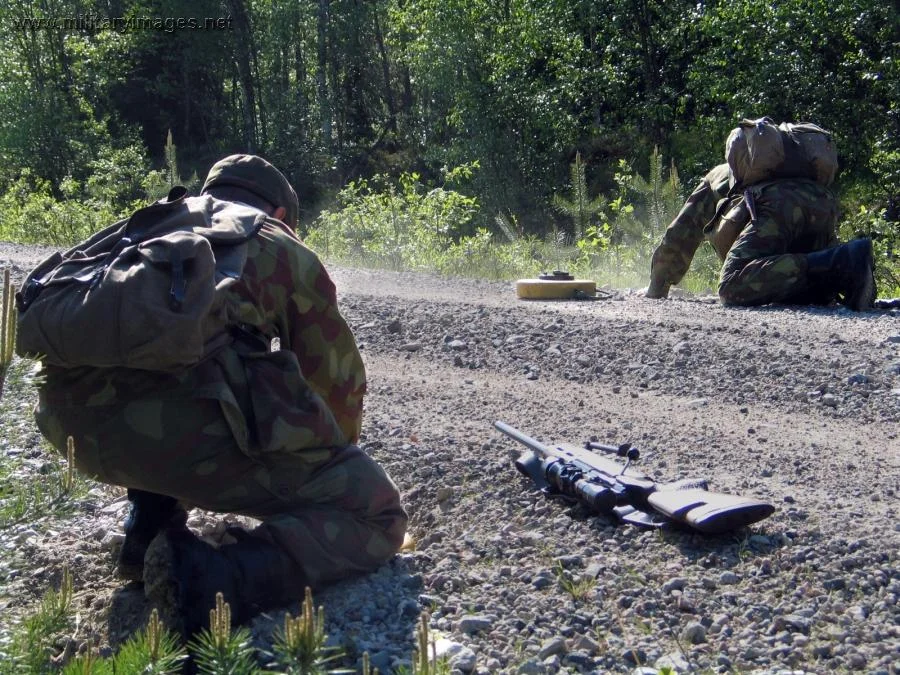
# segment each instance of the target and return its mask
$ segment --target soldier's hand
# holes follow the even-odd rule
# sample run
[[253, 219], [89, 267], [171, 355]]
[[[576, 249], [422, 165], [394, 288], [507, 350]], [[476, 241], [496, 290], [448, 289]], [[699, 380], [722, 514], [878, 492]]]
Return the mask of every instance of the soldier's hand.
[[659, 299], [666, 298], [668, 294], [670, 286], [669, 284], [652, 280], [648, 287], [642, 290], [642, 293], [645, 297], [653, 299]]

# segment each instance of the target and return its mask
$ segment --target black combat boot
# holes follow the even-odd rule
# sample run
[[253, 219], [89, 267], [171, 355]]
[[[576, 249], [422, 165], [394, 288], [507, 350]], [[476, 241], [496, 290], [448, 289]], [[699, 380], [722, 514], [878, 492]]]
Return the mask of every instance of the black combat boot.
[[145, 558], [144, 577], [145, 595], [158, 610], [162, 621], [186, 640], [209, 625], [209, 611], [215, 607], [216, 593], [222, 592], [231, 609], [233, 624], [243, 623], [258, 613], [274, 607], [284, 606], [302, 598], [306, 582], [296, 564], [275, 545], [247, 534], [236, 543], [215, 547], [201, 540], [188, 530], [168, 530], [160, 533], [151, 543]]
[[177, 529], [186, 527], [187, 513], [175, 498], [135, 489], [128, 489], [128, 498], [131, 503], [129, 512], [124, 522], [124, 531], [126, 536], [118, 556], [117, 571], [122, 578], [133, 581], [142, 579], [144, 556], [151, 541], [163, 529]]
[[844, 244], [812, 253], [807, 254], [808, 272], [808, 282], [813, 289], [831, 293], [838, 296], [838, 301], [852, 310], [861, 311], [872, 307], [876, 295], [872, 244], [870, 239], [856, 239]]

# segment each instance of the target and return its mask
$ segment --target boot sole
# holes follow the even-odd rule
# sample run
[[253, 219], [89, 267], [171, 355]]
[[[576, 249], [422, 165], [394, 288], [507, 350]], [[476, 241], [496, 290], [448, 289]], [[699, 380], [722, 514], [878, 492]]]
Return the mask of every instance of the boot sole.
[[862, 312], [873, 307], [877, 293], [875, 286], [875, 271], [871, 240], [863, 239], [852, 242], [847, 246], [855, 246], [851, 255], [850, 264], [854, 266], [865, 266], [862, 285], [852, 289], [852, 293], [846, 296], [841, 304], [856, 312]]
[[876, 290], [875, 286], [874, 275], [870, 270], [862, 287], [859, 292], [855, 294], [850, 304], [851, 309], [858, 311], [864, 311], [873, 307], [876, 296]]
[[185, 638], [185, 627], [180, 599], [181, 593], [180, 585], [176, 579], [174, 553], [168, 538], [163, 534], [159, 534], [148, 546], [144, 559], [143, 571], [144, 593], [148, 600], [158, 610], [160, 621], [168, 629]]
[[863, 285], [848, 299], [847, 306], [854, 311], [864, 311], [872, 307], [877, 294], [875, 285], [873, 252], [870, 241], [865, 250], [865, 266], [866, 270]]

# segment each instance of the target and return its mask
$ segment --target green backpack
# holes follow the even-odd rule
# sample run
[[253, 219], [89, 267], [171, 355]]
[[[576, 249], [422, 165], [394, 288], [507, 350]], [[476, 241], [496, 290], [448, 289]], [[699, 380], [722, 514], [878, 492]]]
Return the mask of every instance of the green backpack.
[[257, 209], [204, 196], [187, 198], [184, 187], [175, 187], [165, 199], [134, 212], [128, 219], [111, 225], [65, 253], [54, 253], [29, 274], [16, 298], [18, 311], [16, 352], [21, 356], [42, 359], [45, 363], [63, 367], [118, 367], [173, 372], [190, 367], [232, 339], [225, 297], [226, 290], [240, 279], [247, 257], [247, 242], [258, 233], [267, 216]]
[[763, 181], [787, 178], [810, 178], [826, 186], [832, 184], [838, 168], [837, 152], [830, 133], [815, 124], [807, 123], [794, 124], [788, 123], [775, 124], [771, 118], [765, 117], [755, 120], [744, 119], [729, 135], [726, 141], [726, 157], [733, 179], [732, 185], [740, 188]]

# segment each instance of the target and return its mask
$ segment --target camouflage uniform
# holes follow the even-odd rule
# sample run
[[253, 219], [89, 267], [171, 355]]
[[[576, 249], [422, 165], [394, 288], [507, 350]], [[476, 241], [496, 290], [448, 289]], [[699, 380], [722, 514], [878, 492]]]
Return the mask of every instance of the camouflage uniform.
[[728, 253], [720, 275], [719, 296], [726, 304], [759, 305], [773, 302], [794, 303], [828, 303], [834, 299], [834, 293], [814, 287], [809, 283], [807, 254], [838, 245], [836, 231], [838, 212], [836, 199], [829, 189], [810, 179], [790, 179], [753, 185], [749, 189], [755, 203], [757, 218], [743, 229]]
[[[793, 303], [830, 302], [835, 294], [811, 288], [808, 279], [806, 254], [836, 245], [837, 206], [835, 197], [829, 189], [809, 179], [789, 179], [759, 183], [748, 188], [754, 201], [757, 219], [751, 223], [743, 193], [729, 197], [728, 164], [722, 164], [712, 170], [689, 198], [666, 232], [652, 259], [649, 297], [664, 297], [670, 285], [680, 282], [704, 237], [710, 240], [723, 262], [718, 292], [725, 304], [755, 305], [777, 302]], [[723, 224], [733, 227], [733, 234], [716, 240], [718, 229]]]
[[729, 171], [727, 163], [716, 167], [708, 173], [687, 200], [664, 234], [661, 242], [654, 252], [651, 262], [651, 289], [658, 289], [658, 294], [654, 297], [665, 297], [670, 286], [678, 284], [687, 272], [696, 250], [704, 239], [704, 228], [714, 217], [720, 201], [725, 198], [729, 190]]
[[[36, 411], [38, 426], [56, 448], [64, 452], [67, 435], [75, 439], [77, 468], [101, 481], [170, 496], [208, 510], [241, 514], [264, 520], [253, 534], [277, 545], [292, 558], [312, 585], [376, 567], [394, 554], [402, 543], [407, 521], [395, 486], [382, 468], [357, 447], [366, 382], [363, 363], [352, 334], [338, 310], [334, 285], [315, 254], [301, 243], [285, 224], [271, 217], [250, 244], [243, 278], [232, 289], [227, 303], [233, 320], [263, 337], [262, 341], [237, 341], [184, 373], [170, 374], [121, 369], [47, 368]], [[268, 351], [267, 346], [272, 338], [280, 338], [280, 351]]]

